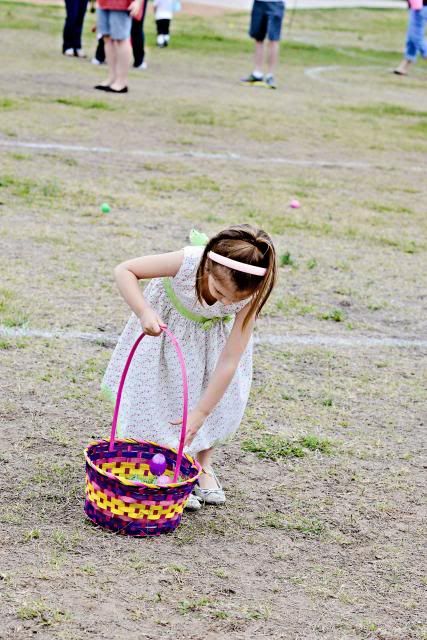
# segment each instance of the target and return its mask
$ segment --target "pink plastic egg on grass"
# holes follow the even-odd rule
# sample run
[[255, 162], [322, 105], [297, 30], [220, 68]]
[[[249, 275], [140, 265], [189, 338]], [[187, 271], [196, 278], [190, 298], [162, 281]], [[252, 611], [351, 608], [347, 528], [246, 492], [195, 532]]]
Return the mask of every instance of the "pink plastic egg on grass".
[[301, 207], [301, 206], [300, 202], [296, 199], [292, 199], [290, 203], [290, 207], [296, 209]]
[[161, 475], [157, 480], [157, 485], [163, 487], [168, 485], [172, 483], [172, 478], [166, 475]]
[[164, 454], [158, 453], [153, 456], [149, 464], [149, 468], [151, 473], [156, 476], [161, 476], [166, 469], [167, 465], [166, 460]]

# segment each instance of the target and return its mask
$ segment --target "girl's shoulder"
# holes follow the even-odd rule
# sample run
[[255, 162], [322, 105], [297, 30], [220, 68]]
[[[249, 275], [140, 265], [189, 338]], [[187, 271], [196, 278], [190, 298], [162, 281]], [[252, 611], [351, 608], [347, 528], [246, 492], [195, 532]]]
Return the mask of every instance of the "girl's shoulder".
[[174, 279], [180, 280], [184, 280], [188, 278], [196, 272], [203, 254], [204, 248], [203, 246], [190, 246], [183, 247], [183, 260], [180, 268], [176, 274]]
[[197, 259], [200, 263], [200, 260], [204, 251], [205, 247], [203, 246], [188, 245], [183, 248], [184, 256], [184, 258]]

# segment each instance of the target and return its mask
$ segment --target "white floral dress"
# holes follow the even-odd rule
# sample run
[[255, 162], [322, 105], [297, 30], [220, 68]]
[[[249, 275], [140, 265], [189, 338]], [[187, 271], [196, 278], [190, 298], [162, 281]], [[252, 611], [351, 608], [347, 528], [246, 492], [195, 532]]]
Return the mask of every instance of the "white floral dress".
[[[150, 281], [143, 295], [176, 337], [183, 352], [187, 370], [189, 390], [189, 410], [195, 407], [209, 382], [232, 327], [233, 317], [248, 301], [227, 305], [217, 302], [210, 306], [198, 302], [195, 289], [195, 277], [204, 247], [189, 246], [184, 248], [184, 257], [182, 265], [174, 278], [166, 279], [157, 278]], [[165, 446], [176, 448], [179, 442], [180, 426], [170, 425], [168, 421], [180, 419], [182, 415], [183, 395], [181, 372], [175, 348], [168, 336], [162, 333], [159, 337], [145, 336], [138, 347], [130, 367], [123, 391], [119, 418], [118, 437], [153, 441]], [[240, 424], [248, 399], [252, 377], [252, 338], [240, 360], [234, 376], [223, 397], [205, 421], [188, 449], [189, 453], [193, 454], [224, 442], [232, 436]], [[115, 400], [121, 374], [132, 346], [142, 331], [140, 321], [133, 313], [117, 343], [103, 380], [103, 389]], [[183, 315], [170, 300], [174, 297], [190, 312], [212, 321], [202, 323]]]

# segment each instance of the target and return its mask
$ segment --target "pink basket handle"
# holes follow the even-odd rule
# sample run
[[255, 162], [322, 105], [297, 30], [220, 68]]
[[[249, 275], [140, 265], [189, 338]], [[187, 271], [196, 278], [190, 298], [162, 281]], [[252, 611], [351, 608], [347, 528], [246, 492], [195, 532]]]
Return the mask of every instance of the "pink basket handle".
[[[162, 330], [168, 335], [175, 347], [180, 365], [183, 382], [183, 405], [182, 426], [175, 470], [173, 478], [173, 482], [177, 481], [181, 464], [185, 439], [188, 414], [188, 384], [184, 358], [178, 342], [176, 338], [170, 330], [166, 327], [162, 327]], [[136, 350], [142, 339], [146, 334], [142, 333], [135, 342], [130, 352], [120, 379], [114, 411], [110, 437], [109, 451], [113, 451], [116, 432], [119, 411], [123, 389], [124, 385], [130, 365]]]

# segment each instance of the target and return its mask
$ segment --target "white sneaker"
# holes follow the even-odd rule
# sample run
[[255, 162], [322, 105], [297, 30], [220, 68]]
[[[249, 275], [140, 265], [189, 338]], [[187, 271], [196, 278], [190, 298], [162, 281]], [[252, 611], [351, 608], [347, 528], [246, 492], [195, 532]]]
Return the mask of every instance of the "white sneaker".
[[186, 503], [184, 508], [189, 511], [196, 511], [201, 509], [201, 504], [199, 500], [194, 493], [191, 493]]
[[166, 46], [165, 45], [165, 40], [163, 35], [158, 35], [157, 38], [157, 46], [162, 47]]
[[148, 67], [147, 63], [145, 61], [141, 63], [141, 65], [134, 67], [135, 69], [142, 70], [146, 70]]
[[68, 48], [63, 52], [63, 56], [64, 55], [68, 57], [74, 57], [74, 49], [70, 48]]
[[102, 63], [95, 57], [91, 59], [91, 64], [96, 65], [100, 65], [104, 63]]
[[87, 57], [86, 54], [83, 49], [76, 49], [75, 52], [75, 56], [81, 58], [85, 58]]
[[198, 485], [195, 486], [194, 491], [195, 496], [205, 504], [216, 505], [224, 504], [226, 501], [225, 493], [216, 475], [212, 469], [208, 472], [204, 468], [203, 473], [212, 477], [213, 477], [218, 487], [211, 489], [203, 489]]

